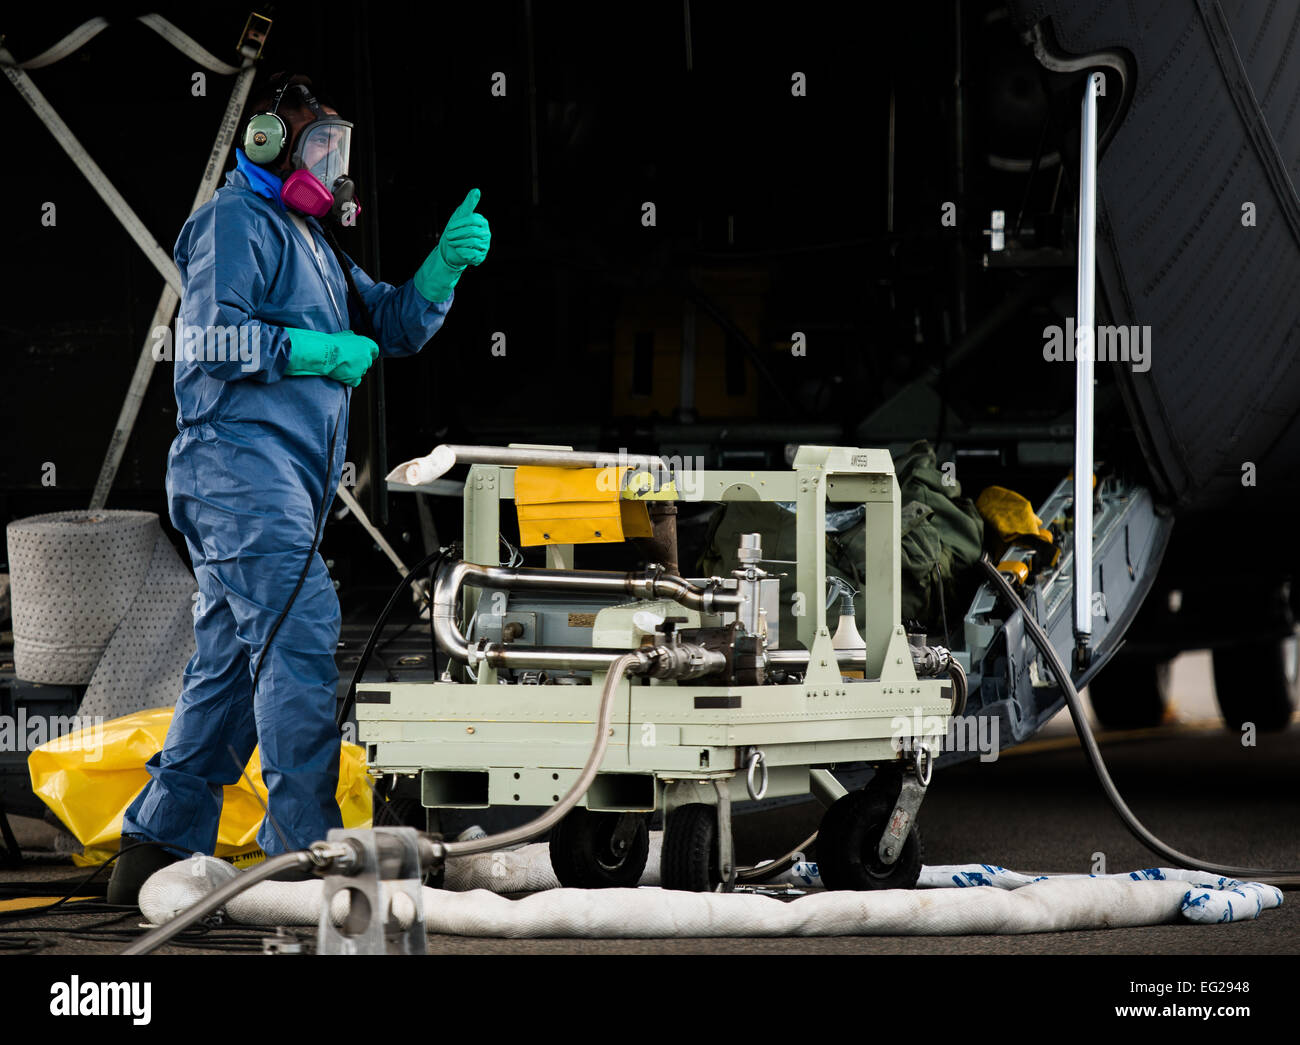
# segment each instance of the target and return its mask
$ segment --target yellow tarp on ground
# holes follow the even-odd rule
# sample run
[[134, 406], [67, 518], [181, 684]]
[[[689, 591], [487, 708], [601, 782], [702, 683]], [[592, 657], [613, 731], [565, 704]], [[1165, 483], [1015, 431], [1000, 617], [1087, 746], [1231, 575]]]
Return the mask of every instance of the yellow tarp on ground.
[[514, 490], [521, 546], [623, 542], [624, 538], [653, 536], [646, 504], [620, 499], [623, 468], [573, 468], [522, 466], [515, 469]]
[[[83, 866], [101, 863], [118, 851], [124, 812], [150, 779], [145, 764], [163, 745], [174, 710], [169, 708], [139, 712], [61, 736], [34, 749], [27, 759], [33, 790], [85, 848], [85, 855], [74, 859]], [[227, 858], [244, 857], [243, 863], [262, 855], [255, 838], [264, 815], [262, 804], [268, 794], [261, 776], [260, 753], [256, 749], [245, 770], [256, 788], [255, 793], [244, 779], [225, 788], [215, 856]], [[345, 828], [370, 827], [372, 812], [372, 792], [366, 777], [362, 748], [343, 742], [337, 796]]]

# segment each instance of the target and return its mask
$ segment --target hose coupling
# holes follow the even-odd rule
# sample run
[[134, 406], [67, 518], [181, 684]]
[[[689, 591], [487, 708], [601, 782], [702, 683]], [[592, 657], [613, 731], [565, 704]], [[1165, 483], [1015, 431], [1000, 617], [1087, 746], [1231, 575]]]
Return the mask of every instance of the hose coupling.
[[643, 651], [645, 668], [636, 672], [656, 678], [684, 680], [699, 678], [716, 673], [724, 669], [726, 665], [725, 655], [719, 651], [708, 649], [696, 643], [679, 641], [671, 645], [659, 645]]

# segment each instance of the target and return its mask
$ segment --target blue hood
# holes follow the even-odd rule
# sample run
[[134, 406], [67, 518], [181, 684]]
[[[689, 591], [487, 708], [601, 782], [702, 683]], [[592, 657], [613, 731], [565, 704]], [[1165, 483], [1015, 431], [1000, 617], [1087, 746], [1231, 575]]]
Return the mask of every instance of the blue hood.
[[235, 149], [237, 161], [237, 168], [246, 178], [252, 191], [274, 202], [281, 210], [285, 208], [280, 196], [282, 184], [281, 179], [269, 171], [253, 163], [239, 147]]

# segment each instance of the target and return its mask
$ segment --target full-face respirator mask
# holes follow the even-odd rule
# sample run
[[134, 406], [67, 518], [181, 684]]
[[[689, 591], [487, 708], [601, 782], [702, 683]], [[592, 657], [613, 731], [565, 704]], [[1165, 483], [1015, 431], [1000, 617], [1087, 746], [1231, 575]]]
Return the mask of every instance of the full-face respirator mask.
[[314, 119], [302, 127], [292, 142], [289, 173], [283, 179], [280, 195], [285, 207], [319, 219], [331, 214], [342, 224], [352, 224], [360, 208], [355, 199], [355, 186], [348, 174], [352, 124], [334, 115], [325, 114], [305, 82], [290, 82], [287, 78], [276, 90], [272, 107], [251, 117], [245, 128], [242, 147], [250, 162], [275, 171], [290, 148], [291, 130], [279, 111], [286, 92], [298, 91]]

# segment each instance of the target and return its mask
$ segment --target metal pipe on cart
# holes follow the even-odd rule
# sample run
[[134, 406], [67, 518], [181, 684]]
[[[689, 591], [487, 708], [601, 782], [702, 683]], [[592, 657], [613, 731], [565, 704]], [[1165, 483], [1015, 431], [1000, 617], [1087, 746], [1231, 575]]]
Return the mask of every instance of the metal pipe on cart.
[[638, 454], [618, 454], [532, 448], [478, 446], [454, 444], [439, 444], [427, 457], [420, 459], [421, 481], [428, 482], [445, 474], [457, 465], [538, 466], [580, 468], [621, 466], [652, 470], [664, 474], [672, 472], [667, 463], [657, 456]]
[[[650, 571], [643, 575], [612, 572], [491, 567], [461, 561], [441, 573], [435, 583], [432, 612], [434, 632], [440, 647], [457, 661], [499, 669], [609, 670], [616, 659], [628, 651], [559, 646], [543, 647], [517, 647], [482, 640], [472, 647], [460, 628], [456, 608], [461, 588], [470, 581], [479, 586], [511, 590], [554, 591], [606, 594], [630, 594], [642, 598], [671, 598], [691, 608], [706, 610], [739, 610], [743, 598], [738, 594], [701, 588], [681, 578]], [[794, 670], [807, 669], [809, 651], [773, 649], [765, 652], [769, 665]], [[927, 653], [913, 663], [922, 677], [949, 672], [954, 661], [945, 649], [940, 657], [926, 648]], [[843, 669], [862, 669], [865, 665], [865, 650], [837, 651], [836, 658]], [[940, 667], [934, 671], [926, 668], [932, 661]]]
[[[482, 659], [470, 647], [459, 626], [455, 606], [462, 587], [468, 582], [478, 586], [508, 590], [565, 591], [573, 593], [631, 595], [638, 598], [670, 598], [690, 608], [711, 611], [739, 609], [743, 600], [739, 594], [701, 588], [681, 578], [649, 570], [643, 574], [596, 571], [490, 567], [461, 561], [440, 575], [435, 585], [432, 614], [435, 634], [443, 649], [458, 660], [472, 662]], [[577, 665], [556, 663], [556, 657], [541, 650], [543, 663], [524, 663], [532, 655], [527, 651], [502, 648], [494, 667], [573, 667]], [[582, 669], [598, 668], [612, 662], [618, 651], [599, 653], [585, 649], [563, 650], [563, 656], [583, 660]]]

